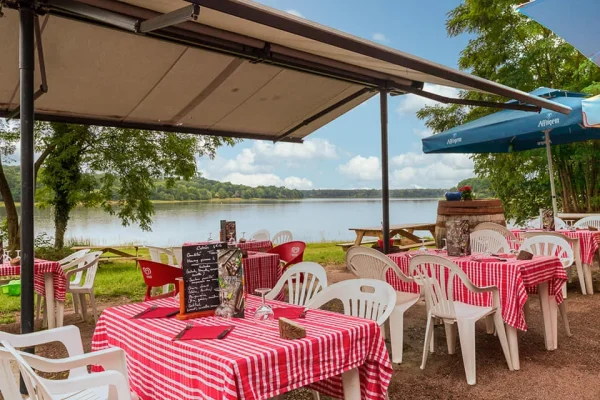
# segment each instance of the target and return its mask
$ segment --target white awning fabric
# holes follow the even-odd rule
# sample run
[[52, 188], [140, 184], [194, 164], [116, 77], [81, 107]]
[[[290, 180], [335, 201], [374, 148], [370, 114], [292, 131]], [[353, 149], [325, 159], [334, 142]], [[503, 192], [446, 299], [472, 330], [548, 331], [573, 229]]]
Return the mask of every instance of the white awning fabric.
[[[45, 68], [49, 90], [35, 101], [36, 119], [142, 128], [274, 140], [300, 141], [306, 136], [375, 95], [383, 84], [401, 93], [401, 87], [420, 88], [424, 82], [492, 93], [561, 112], [569, 112], [551, 102], [370, 42], [246, 0], [124, 0], [49, 0], [47, 12], [39, 17]], [[18, 31], [18, 11], [6, 8], [0, 24], [0, 116], [8, 116], [19, 104]], [[188, 6], [193, 2], [201, 6], [198, 19], [144, 34], [112, 26], [110, 19], [121, 15], [126, 21], [141, 21]], [[111, 12], [103, 21], [89, 15], [90, 10]], [[42, 83], [39, 62], [36, 71], [37, 84]], [[298, 34], [298, 30], [307, 32], [306, 36]]]

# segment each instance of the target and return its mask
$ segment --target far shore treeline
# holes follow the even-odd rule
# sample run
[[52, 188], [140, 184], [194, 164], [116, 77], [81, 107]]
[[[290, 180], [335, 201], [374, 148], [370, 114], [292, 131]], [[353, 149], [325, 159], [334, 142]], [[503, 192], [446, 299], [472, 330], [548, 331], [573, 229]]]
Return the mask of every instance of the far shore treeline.
[[[243, 185], [238, 185], [227, 182], [221, 182], [200, 177], [195, 177], [188, 180], [178, 180], [172, 185], [167, 184], [167, 180], [157, 180], [151, 193], [150, 199], [157, 201], [190, 201], [220, 199], [280, 199], [345, 198], [381, 198], [381, 190], [375, 189], [353, 189], [349, 190], [337, 189], [325, 189], [305, 190], [289, 189], [284, 187], [268, 186], [251, 187]], [[445, 192], [464, 185], [472, 185], [478, 198], [493, 197], [488, 181], [477, 178], [471, 178], [459, 182], [455, 188], [435, 189], [422, 188], [416, 189], [391, 189], [390, 198], [413, 199], [422, 199], [427, 198], [434, 199], [443, 198]], [[5, 166], [4, 171], [16, 202], [20, 201], [20, 174], [18, 166]], [[39, 197], [43, 197], [44, 185], [39, 183], [37, 188]]]

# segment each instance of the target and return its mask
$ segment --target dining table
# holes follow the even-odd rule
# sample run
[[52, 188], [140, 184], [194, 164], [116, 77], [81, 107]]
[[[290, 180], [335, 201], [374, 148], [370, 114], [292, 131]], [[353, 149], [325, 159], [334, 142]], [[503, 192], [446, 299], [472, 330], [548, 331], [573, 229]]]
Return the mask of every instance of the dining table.
[[[591, 269], [595, 255], [599, 254], [600, 244], [600, 231], [596, 230], [582, 229], [576, 228], [578, 229], [564, 229], [551, 231], [555, 233], [559, 233], [571, 238], [578, 239], [578, 242], [574, 245], [572, 245], [574, 251], [578, 252], [578, 255], [583, 267], [583, 276], [585, 287], [585, 294], [592, 295], [594, 291]], [[539, 229], [522, 229], [511, 229], [511, 231], [518, 240], [523, 240], [526, 233], [531, 232], [539, 233], [544, 231]]]
[[[178, 307], [178, 303], [172, 298], [142, 303], [135, 303], [105, 309], [97, 323], [92, 340], [92, 351], [115, 347], [123, 349], [126, 354], [131, 389], [143, 400], [218, 399], [269, 399], [298, 388], [306, 386], [328, 396], [353, 400], [364, 399], [385, 399], [393, 370], [380, 328], [375, 321], [317, 309], [309, 310], [303, 318], [293, 320], [306, 329], [306, 338], [290, 340], [281, 338], [278, 320], [260, 320], [253, 318], [254, 312], [262, 303], [257, 296], [247, 295], [246, 317], [229, 319], [213, 316], [184, 321], [173, 318], [142, 319], [133, 317], [154, 305], [161, 307]], [[190, 323], [201, 327], [229, 326], [234, 328], [223, 339], [175, 340], [176, 336]], [[289, 307], [289, 304], [277, 301], [266, 301], [272, 308]], [[93, 371], [100, 371], [101, 367], [93, 366]]]
[[[66, 296], [67, 283], [66, 276], [60, 264], [56, 261], [51, 261], [40, 259], [34, 259], [34, 291], [38, 294], [46, 297], [46, 312], [48, 328], [51, 329], [57, 326], [62, 326], [64, 308], [64, 304]], [[4, 262], [0, 267], [0, 276], [20, 276], [21, 272], [21, 265], [12, 265], [8, 262]]]
[[[448, 256], [446, 251], [440, 250], [421, 251], [389, 254], [389, 256], [405, 275], [409, 275], [409, 263], [413, 257], [420, 254], [437, 255], [448, 258], [460, 267], [477, 287], [496, 286], [499, 290], [502, 317], [504, 321], [514, 370], [520, 369], [517, 330], [526, 331], [527, 325], [524, 312], [524, 308], [530, 294], [538, 293], [543, 316], [545, 345], [547, 350], [557, 349], [557, 306], [563, 301], [562, 286], [567, 280], [567, 275], [558, 257], [537, 256], [530, 260], [517, 260], [514, 255], [508, 254], [497, 257], [477, 255], [456, 257]], [[475, 294], [464, 285], [457, 281], [454, 286], [454, 300], [478, 306], [492, 306], [492, 297], [490, 293]], [[386, 279], [397, 291], [419, 293], [419, 286], [415, 283], [408, 283], [401, 280], [393, 270], [389, 269], [386, 274]]]
[[243, 250], [250, 251], [265, 252], [273, 248], [273, 244], [271, 240], [264, 240], [260, 241], [256, 240], [248, 240], [244, 242], [239, 242], [235, 245], [239, 248]]

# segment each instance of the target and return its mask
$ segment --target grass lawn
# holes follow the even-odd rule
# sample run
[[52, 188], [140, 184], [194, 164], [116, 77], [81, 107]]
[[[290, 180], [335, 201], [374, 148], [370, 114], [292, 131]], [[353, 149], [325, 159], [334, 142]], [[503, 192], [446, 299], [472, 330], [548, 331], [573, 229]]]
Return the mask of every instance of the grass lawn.
[[[112, 301], [122, 298], [127, 298], [132, 302], [142, 301], [146, 288], [141, 273], [135, 266], [134, 262], [128, 261], [106, 262], [101, 263], [96, 275], [95, 288], [96, 299], [99, 303]], [[308, 244], [303, 260], [316, 262], [322, 265], [343, 264], [345, 254], [340, 247], [336, 247], [334, 242]], [[11, 297], [0, 293], [0, 325], [16, 322], [16, 314], [20, 309], [20, 297]], [[138, 252], [141, 257], [149, 258], [147, 249], [141, 247]], [[131, 249], [121, 249], [132, 254], [136, 251]], [[67, 305], [71, 304], [71, 297], [67, 296]]]

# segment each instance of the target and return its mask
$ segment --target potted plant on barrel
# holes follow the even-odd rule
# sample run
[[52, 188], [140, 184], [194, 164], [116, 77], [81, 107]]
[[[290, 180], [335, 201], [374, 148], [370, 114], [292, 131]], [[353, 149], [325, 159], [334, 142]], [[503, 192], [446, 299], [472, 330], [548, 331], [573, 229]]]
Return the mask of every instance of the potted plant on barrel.
[[461, 194], [461, 200], [465, 201], [469, 201], [474, 200], [474, 196], [473, 194], [472, 187], [468, 185], [467, 185], [458, 189], [458, 190]]

